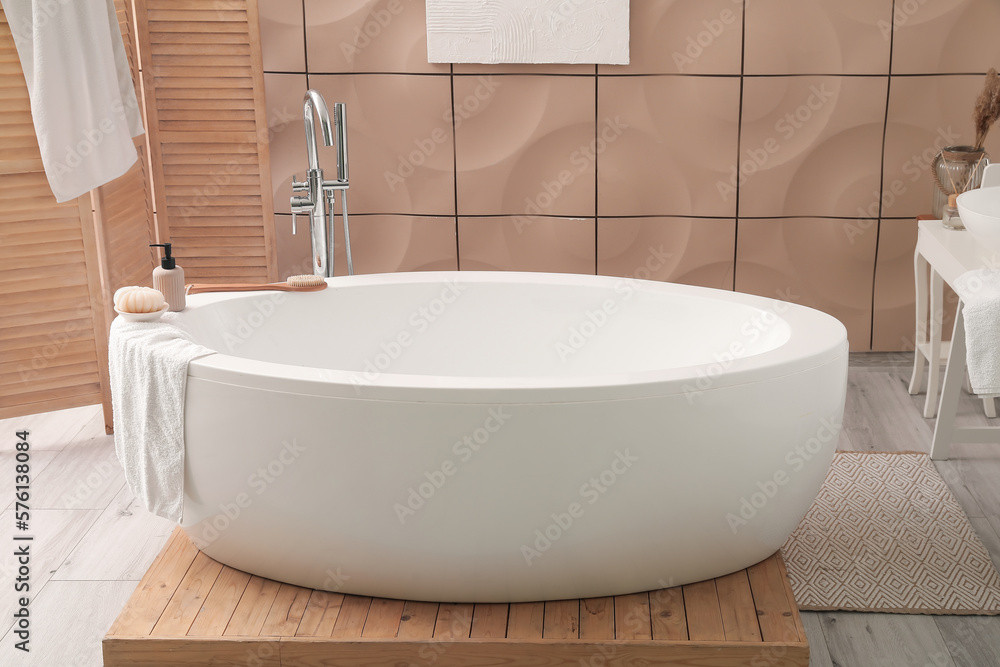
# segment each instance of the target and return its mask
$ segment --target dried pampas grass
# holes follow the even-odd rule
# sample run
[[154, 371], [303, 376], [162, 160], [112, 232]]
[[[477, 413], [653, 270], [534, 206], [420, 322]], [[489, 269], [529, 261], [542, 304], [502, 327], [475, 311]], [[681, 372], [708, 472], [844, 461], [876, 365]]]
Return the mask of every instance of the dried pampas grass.
[[973, 116], [976, 134], [976, 140], [974, 146], [975, 150], [981, 150], [992, 126], [1000, 117], [1000, 75], [992, 68], [987, 72], [984, 89], [976, 101]]

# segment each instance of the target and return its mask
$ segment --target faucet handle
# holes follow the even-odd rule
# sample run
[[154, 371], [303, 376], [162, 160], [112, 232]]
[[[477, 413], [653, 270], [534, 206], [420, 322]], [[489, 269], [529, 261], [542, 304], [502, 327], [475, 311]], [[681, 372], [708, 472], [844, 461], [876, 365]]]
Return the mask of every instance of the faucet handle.
[[292, 231], [293, 235], [296, 234], [297, 229], [296, 222], [296, 214], [310, 213], [314, 210], [315, 204], [307, 197], [292, 196], [290, 199], [290, 209], [292, 216]]
[[293, 175], [292, 180], [292, 191], [303, 191], [308, 190], [309, 186], [308, 182], [300, 182], [296, 180], [296, 175]]

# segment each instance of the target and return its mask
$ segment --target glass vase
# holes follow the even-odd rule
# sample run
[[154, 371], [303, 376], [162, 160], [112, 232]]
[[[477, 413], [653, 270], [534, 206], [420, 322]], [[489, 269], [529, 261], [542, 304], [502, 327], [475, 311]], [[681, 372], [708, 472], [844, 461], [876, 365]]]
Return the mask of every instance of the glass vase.
[[957, 195], [980, 186], [984, 169], [989, 163], [989, 157], [983, 149], [976, 150], [971, 146], [949, 146], [942, 149], [934, 159], [931, 166], [931, 172], [935, 183], [934, 194], [932, 201], [932, 213], [935, 218], [941, 219], [950, 195]]

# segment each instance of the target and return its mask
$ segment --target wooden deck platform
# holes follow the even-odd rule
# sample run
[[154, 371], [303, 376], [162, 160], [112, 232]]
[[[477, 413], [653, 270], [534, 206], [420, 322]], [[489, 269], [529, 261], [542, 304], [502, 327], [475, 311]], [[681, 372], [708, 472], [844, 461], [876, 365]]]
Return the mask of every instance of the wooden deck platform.
[[481, 667], [506, 665], [651, 667], [657, 665], [807, 667], [809, 650], [806, 638], [779, 553], [746, 570], [705, 582], [636, 594], [602, 598], [507, 604], [450, 604], [381, 599], [310, 590], [253, 576], [218, 563], [196, 549], [178, 527], [103, 640], [105, 667], [225, 666], [258, 667]]

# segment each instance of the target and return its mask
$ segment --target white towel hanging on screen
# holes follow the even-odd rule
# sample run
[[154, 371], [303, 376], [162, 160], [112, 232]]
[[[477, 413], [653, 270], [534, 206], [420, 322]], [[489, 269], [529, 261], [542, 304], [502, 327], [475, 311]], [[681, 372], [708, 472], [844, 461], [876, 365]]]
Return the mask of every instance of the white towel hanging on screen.
[[550, 63], [629, 64], [629, 0], [426, 0], [426, 9], [429, 62], [456, 63]]
[[56, 200], [61, 202], [73, 199], [124, 174], [138, 158], [131, 138], [144, 132], [113, 0], [1, 0], [13, 36], [28, 88], [32, 118], [45, 172]]

